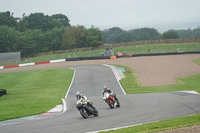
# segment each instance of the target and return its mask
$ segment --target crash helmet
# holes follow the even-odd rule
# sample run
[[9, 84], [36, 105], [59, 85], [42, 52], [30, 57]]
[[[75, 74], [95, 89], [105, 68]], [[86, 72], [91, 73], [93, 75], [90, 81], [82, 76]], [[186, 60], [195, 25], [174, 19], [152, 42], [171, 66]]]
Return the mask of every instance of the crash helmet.
[[107, 86], [104, 86], [104, 91], [107, 91], [108, 87], [107, 89]]
[[81, 96], [80, 92], [78, 91], [77, 90], [76, 95], [76, 96], [78, 100]]

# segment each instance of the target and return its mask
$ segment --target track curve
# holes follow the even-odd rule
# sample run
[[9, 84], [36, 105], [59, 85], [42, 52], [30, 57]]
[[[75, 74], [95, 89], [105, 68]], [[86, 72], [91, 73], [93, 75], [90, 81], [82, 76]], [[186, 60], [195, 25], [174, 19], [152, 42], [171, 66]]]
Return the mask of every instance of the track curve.
[[[111, 69], [105, 66], [101, 65], [86, 65], [84, 66], [75, 66], [72, 68], [76, 69], [76, 74], [73, 83], [66, 99], [67, 105], [67, 112], [57, 117], [35, 121], [29, 121], [25, 123], [14, 124], [8, 125], [0, 125], [1, 133], [34, 133], [38, 132], [47, 133], [64, 133], [68, 132], [73, 133], [79, 133], [100, 130], [113, 128], [156, 121], [174, 117], [184, 116], [193, 114], [200, 113], [200, 106], [199, 99], [200, 101], [200, 96], [183, 92], [158, 93], [144, 94], [140, 94], [124, 95], [116, 80], [113, 73]], [[83, 119], [78, 111], [75, 107], [76, 100], [75, 97], [75, 93], [78, 89], [80, 91], [93, 101], [94, 105], [99, 111], [99, 117], [92, 117], [87, 119]], [[106, 85], [114, 90], [120, 100], [121, 106], [120, 108], [111, 109], [103, 102], [101, 94], [103, 85]]]

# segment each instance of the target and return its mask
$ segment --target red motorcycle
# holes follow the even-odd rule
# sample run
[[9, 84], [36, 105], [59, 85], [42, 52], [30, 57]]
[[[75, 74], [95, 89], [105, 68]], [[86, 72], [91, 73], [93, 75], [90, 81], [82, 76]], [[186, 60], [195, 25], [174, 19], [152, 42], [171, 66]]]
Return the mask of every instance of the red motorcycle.
[[119, 100], [116, 101], [114, 96], [109, 94], [108, 92], [105, 92], [103, 97], [104, 101], [108, 104], [111, 109], [115, 108], [114, 107], [114, 106], [119, 107], [120, 107], [120, 105]]

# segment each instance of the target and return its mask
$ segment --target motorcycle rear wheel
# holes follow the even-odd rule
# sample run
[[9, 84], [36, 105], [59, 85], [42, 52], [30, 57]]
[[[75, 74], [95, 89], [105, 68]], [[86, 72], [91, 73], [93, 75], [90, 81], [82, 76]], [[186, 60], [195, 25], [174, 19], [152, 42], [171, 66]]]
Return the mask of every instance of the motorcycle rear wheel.
[[115, 106], [120, 107], [120, 103], [121, 102], [117, 101], [117, 105]]
[[94, 107], [93, 106], [94, 110], [94, 116], [98, 116], [98, 110]]

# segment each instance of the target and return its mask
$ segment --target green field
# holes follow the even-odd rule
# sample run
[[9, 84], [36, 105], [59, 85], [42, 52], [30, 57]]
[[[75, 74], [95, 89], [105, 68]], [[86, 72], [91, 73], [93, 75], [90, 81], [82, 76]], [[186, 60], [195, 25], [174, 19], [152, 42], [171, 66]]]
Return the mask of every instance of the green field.
[[61, 98], [64, 98], [69, 86], [70, 85], [73, 74], [73, 70], [71, 69], [52, 69], [50, 70], [45, 70], [29, 71], [9, 73], [1, 73], [0, 76], [0, 88], [2, 89], [6, 89], [7, 93], [7, 95], [3, 95], [0, 99], [0, 121], [15, 118], [33, 115], [36, 114], [40, 114], [45, 112], [49, 110], [59, 104], [63, 104]]
[[174, 44], [159, 44], [143, 45], [130, 46], [124, 47], [120, 47], [114, 48], [114, 51], [117, 52], [125, 53], [129, 55], [130, 54], [147, 54], [164, 53], [173, 53], [178, 52], [176, 53], [187, 52], [195, 52], [200, 51], [200, 44], [198, 43], [178, 43]]
[[[114, 53], [121, 52], [121, 53], [125, 53], [126, 55], [133, 54], [146, 54], [165, 53], [171, 53], [178, 52], [176, 53], [187, 52], [200, 52], [200, 43], [178, 43], [174, 44], [160, 44], [142, 45], [131, 46], [121, 47], [113, 47]], [[52, 60], [69, 58], [80, 57], [90, 57], [101, 56], [104, 51], [104, 49], [97, 49], [99, 50], [82, 51], [76, 52], [72, 52], [56, 54], [52, 54], [46, 55], [30, 58], [25, 59], [21, 61], [15, 62], [0, 62], [0, 66], [12, 65], [19, 64], [35, 62], [47, 61]]]

